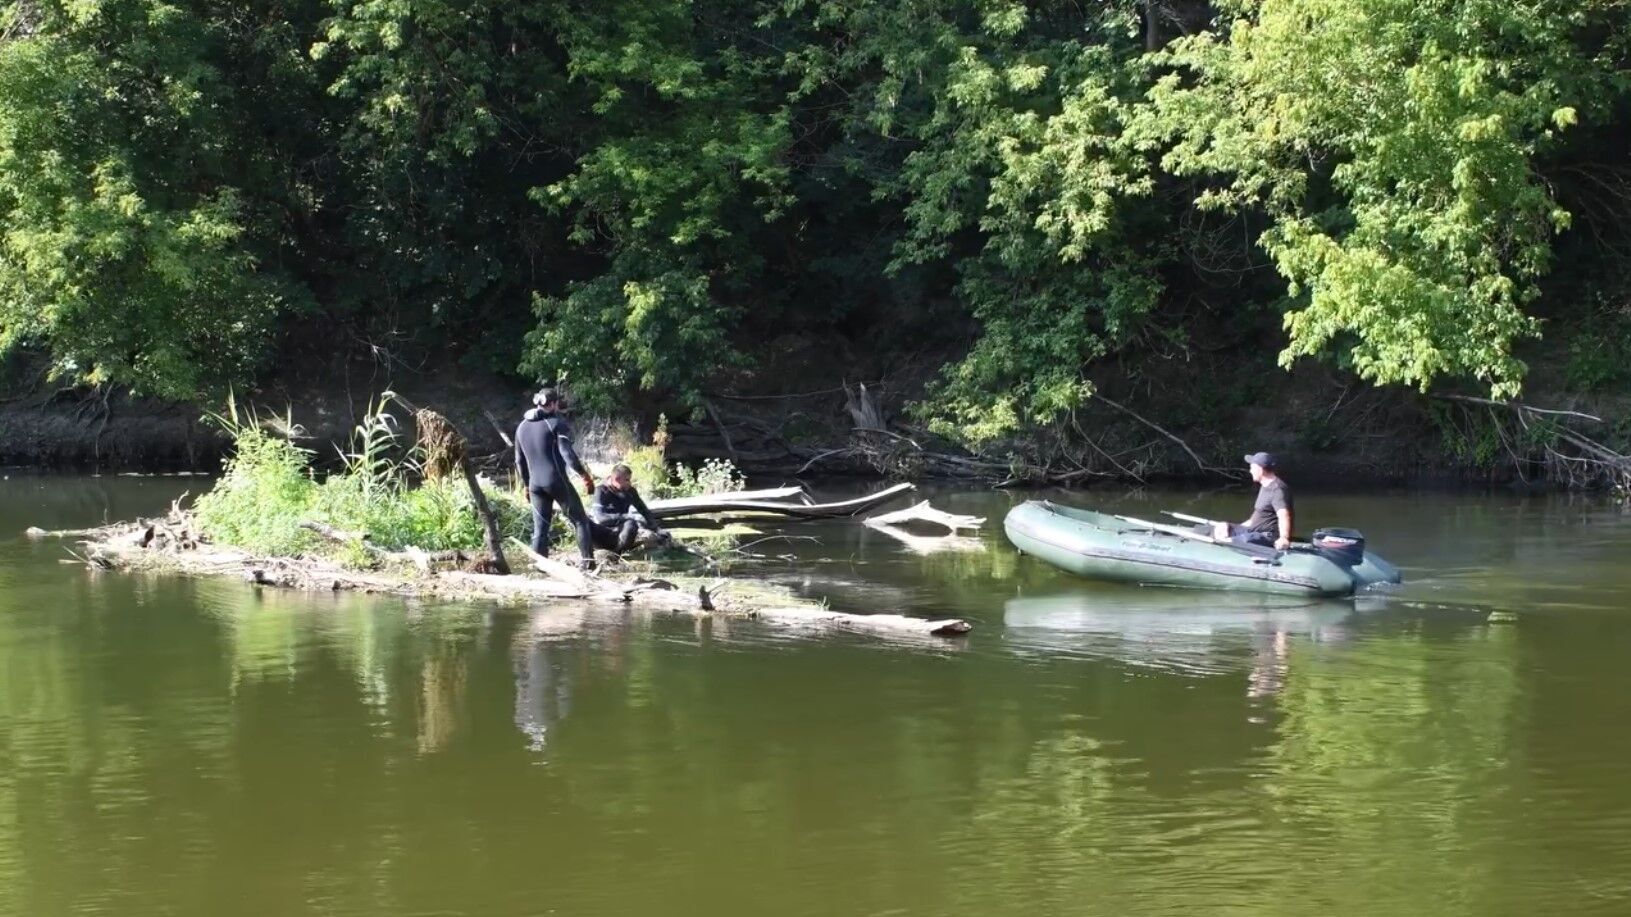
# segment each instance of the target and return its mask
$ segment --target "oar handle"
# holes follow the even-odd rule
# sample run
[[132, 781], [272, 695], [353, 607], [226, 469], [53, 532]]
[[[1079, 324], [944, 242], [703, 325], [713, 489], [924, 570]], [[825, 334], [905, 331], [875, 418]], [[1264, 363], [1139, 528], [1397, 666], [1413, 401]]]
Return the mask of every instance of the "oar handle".
[[1213, 525], [1226, 524], [1216, 520], [1212, 520], [1173, 511], [1163, 511], [1163, 513], [1177, 519], [1194, 523], [1201, 524]]

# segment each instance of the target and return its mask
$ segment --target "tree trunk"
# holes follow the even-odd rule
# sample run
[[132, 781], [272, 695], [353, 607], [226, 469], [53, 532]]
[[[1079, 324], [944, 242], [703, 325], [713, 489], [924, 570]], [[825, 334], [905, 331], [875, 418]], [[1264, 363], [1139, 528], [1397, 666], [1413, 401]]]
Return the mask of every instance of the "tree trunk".
[[511, 572], [502, 549], [502, 540], [496, 520], [467, 456], [460, 455], [459, 464], [484, 527], [484, 542], [496, 573], [507, 575]]

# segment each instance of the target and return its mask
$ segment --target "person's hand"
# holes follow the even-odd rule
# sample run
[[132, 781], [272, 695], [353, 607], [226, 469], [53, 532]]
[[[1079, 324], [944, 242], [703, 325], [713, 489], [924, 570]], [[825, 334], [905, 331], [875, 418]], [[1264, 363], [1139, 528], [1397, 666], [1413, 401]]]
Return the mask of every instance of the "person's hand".
[[582, 479], [584, 485], [585, 493], [592, 495], [595, 488], [595, 482], [591, 475], [585, 474]]
[[1288, 538], [1280, 537], [1275, 542], [1274, 547], [1278, 550], [1283, 551], [1289, 549], [1291, 542]]

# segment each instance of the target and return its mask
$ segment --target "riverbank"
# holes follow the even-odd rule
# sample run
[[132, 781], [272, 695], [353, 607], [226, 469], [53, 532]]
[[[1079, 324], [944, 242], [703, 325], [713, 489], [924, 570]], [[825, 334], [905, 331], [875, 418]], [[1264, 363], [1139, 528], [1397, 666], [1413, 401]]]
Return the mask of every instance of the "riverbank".
[[[1288, 373], [1264, 361], [1198, 354], [1103, 368], [1093, 380], [1096, 392], [1065, 425], [988, 443], [974, 452], [925, 429], [910, 413], [942, 361], [862, 362], [852, 380], [815, 371], [802, 348], [789, 347], [785, 363], [803, 370], [726, 378], [694, 416], [672, 405], [636, 403], [617, 421], [579, 423], [607, 462], [629, 445], [647, 442], [666, 412], [669, 458], [691, 464], [717, 457], [756, 477], [843, 476], [958, 479], [1009, 485], [1145, 484], [1158, 481], [1227, 482], [1239, 476], [1239, 456], [1246, 451], [1273, 450], [1301, 482], [1584, 489], [1624, 486], [1631, 472], [1631, 401], [1621, 392], [1590, 395], [1571, 390], [1553, 360], [1538, 359], [1523, 403], [1495, 405], [1468, 391], [1428, 395], [1397, 387], [1377, 389], [1325, 365], [1304, 363]], [[230, 442], [201, 418], [209, 406], [140, 398], [118, 389], [22, 393], [0, 403], [0, 465], [137, 472], [216, 471]], [[319, 462], [331, 461], [369, 409], [370, 394], [388, 386], [411, 402], [435, 405], [469, 437], [473, 455], [495, 469], [506, 467], [507, 427], [527, 398], [528, 390], [495, 374], [454, 369], [384, 374], [367, 363], [337, 363], [321, 371], [292, 372], [243, 397], [286, 418]]]

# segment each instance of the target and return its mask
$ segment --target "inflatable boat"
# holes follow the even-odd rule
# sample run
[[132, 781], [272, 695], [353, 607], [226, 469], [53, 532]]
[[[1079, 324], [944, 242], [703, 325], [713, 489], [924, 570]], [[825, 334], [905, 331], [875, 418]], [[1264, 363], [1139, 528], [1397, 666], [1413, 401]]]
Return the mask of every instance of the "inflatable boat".
[[1385, 560], [1366, 551], [1362, 534], [1346, 529], [1321, 529], [1310, 543], [1295, 543], [1288, 551], [1216, 541], [1201, 531], [1058, 505], [1049, 501], [1028, 501], [1011, 510], [1003, 523], [1008, 538], [1017, 548], [1066, 571], [1088, 578], [1145, 584], [1311, 596], [1346, 596], [1375, 584], [1401, 582], [1400, 571]]

